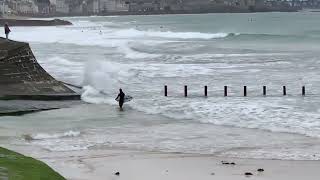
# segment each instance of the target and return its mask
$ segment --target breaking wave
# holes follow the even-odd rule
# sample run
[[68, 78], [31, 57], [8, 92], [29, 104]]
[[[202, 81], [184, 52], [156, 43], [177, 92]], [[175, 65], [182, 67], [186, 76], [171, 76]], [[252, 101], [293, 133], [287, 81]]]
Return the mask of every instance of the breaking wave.
[[191, 32], [182, 32], [162, 31], [151, 31], [153, 30], [147, 31], [142, 31], [138, 30], [131, 28], [133, 29], [127, 29], [118, 31], [114, 33], [116, 36], [121, 37], [140, 38], [138, 37], [149, 37], [166, 38], [171, 39], [169, 38], [176, 39], [206, 39], [223, 38], [228, 36], [237, 35], [233, 33], [211, 33]]
[[55, 133], [51, 134], [47, 133], [40, 133], [33, 135], [29, 135], [31, 134], [24, 135], [24, 139], [27, 140], [38, 140], [51, 139], [55, 139], [71, 137], [75, 137], [80, 136], [81, 132], [77, 131], [73, 131], [71, 130], [66, 132], [60, 133]]

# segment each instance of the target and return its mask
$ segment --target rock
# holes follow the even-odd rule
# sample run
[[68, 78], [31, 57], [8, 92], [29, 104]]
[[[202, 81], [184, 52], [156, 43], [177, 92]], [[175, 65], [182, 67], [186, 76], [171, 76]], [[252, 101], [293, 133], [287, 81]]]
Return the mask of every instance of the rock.
[[215, 175], [215, 173], [211, 173], [211, 175]]
[[120, 174], [120, 172], [116, 172], [115, 175], [119, 176]]
[[31, 141], [35, 139], [30, 135], [28, 134], [24, 134], [26, 135], [23, 135], [24, 140], [27, 141]]
[[250, 172], [245, 172], [244, 175], [248, 176], [252, 176], [253, 174]]
[[259, 172], [264, 172], [264, 169], [260, 168], [256, 170]]

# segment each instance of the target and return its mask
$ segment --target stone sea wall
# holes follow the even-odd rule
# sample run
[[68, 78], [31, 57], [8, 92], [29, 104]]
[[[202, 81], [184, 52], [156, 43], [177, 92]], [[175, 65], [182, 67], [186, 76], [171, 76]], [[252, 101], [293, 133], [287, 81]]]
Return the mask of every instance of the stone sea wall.
[[59, 81], [56, 80], [43, 69], [38, 63], [28, 43], [12, 41], [8, 41], [2, 38], [0, 40], [0, 99], [19, 99], [42, 100], [71, 100], [80, 99], [79, 95]]

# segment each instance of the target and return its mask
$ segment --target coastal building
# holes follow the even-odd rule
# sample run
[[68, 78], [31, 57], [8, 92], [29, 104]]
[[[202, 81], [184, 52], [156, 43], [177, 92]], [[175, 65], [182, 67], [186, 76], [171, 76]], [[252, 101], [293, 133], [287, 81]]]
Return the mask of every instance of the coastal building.
[[87, 1], [79, 0], [66, 0], [66, 2], [69, 6], [69, 13], [72, 15], [80, 15], [84, 13], [84, 9], [86, 2]]
[[99, 9], [99, 4], [100, 4], [99, 0], [87, 0], [86, 3], [86, 8], [85, 10], [87, 14], [98, 14], [100, 10]]
[[243, 8], [247, 7], [251, 7], [255, 6], [255, 0], [238, 0], [236, 4], [237, 5], [241, 7], [245, 7]]
[[12, 0], [7, 2], [5, 10], [6, 14], [26, 15], [27, 14], [37, 14], [38, 12], [38, 8], [34, 2], [33, 0]]
[[149, 1], [151, 0], [143, 0], [145, 1], [139, 0], [130, 0], [132, 1], [128, 1], [127, 3], [129, 7], [129, 11], [138, 12], [142, 12], [159, 11], [163, 9], [162, 7], [161, 9], [161, 1], [159, 0]]
[[50, 4], [51, 6], [50, 0], [34, 0], [37, 2], [35, 2], [38, 7], [38, 13], [41, 15], [49, 15], [51, 12], [51, 8]]
[[72, 15], [87, 15], [98, 14], [100, 11], [100, 0], [63, 0], [66, 2], [62, 3], [61, 1], [61, 6], [63, 6], [67, 5], [69, 7], [66, 7], [65, 6], [64, 11], [67, 11], [67, 8], [68, 8], [69, 13]]
[[56, 6], [55, 10], [57, 14], [68, 14], [69, 12], [69, 4], [67, 4], [65, 0], [56, 0]]
[[128, 11], [129, 9], [129, 5], [128, 1], [124, 0], [100, 0], [100, 12], [115, 12]]
[[320, 0], [0, 0], [1, 8], [1, 12], [5, 12], [6, 14], [29, 15], [46, 15], [44, 16], [53, 15], [93, 15], [106, 13], [127, 12], [129, 11], [133, 13], [164, 13], [168, 12], [173, 13], [193, 13], [216, 12], [244, 12], [267, 11], [290, 11], [303, 8], [320, 8]]
[[38, 12], [38, 6], [36, 6], [33, 0], [22, 0], [18, 2], [17, 6], [17, 10], [18, 14], [37, 14]]
[[2, 6], [1, 4], [1, 15], [4, 16], [9, 13], [11, 12], [11, 8], [9, 8], [8, 4], [7, 4], [3, 2], [1, 2]]

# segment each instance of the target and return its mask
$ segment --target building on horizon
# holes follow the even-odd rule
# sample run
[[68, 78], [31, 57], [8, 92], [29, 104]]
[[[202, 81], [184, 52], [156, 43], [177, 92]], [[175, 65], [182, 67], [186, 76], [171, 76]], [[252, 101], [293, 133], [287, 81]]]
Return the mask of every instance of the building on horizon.
[[11, 1], [6, 1], [6, 3], [5, 4], [2, 0], [2, 8], [1, 8], [3, 13], [10, 15], [10, 14], [23, 15], [37, 14], [38, 12], [38, 8], [34, 1], [35, 0], [9, 0]]
[[65, 0], [56, 0], [56, 5], [55, 10], [57, 14], [69, 14], [70, 10], [69, 12], [69, 4], [67, 4]]
[[128, 1], [124, 0], [100, 0], [100, 12], [104, 13], [109, 12], [118, 12], [127, 11], [129, 10], [129, 6]]
[[41, 15], [50, 15], [51, 13], [51, 5], [50, 0], [35, 0], [35, 2], [38, 7], [38, 13]]
[[296, 11], [297, 9], [308, 8], [320, 8], [320, 0], [0, 0], [0, 4], [2, 4], [1, 11], [6, 14], [27, 15], [45, 16], [64, 15], [99, 15], [119, 13], [126, 14], [138, 14], [167, 13], [198, 13], [221, 12], [252, 12], [275, 11]]

